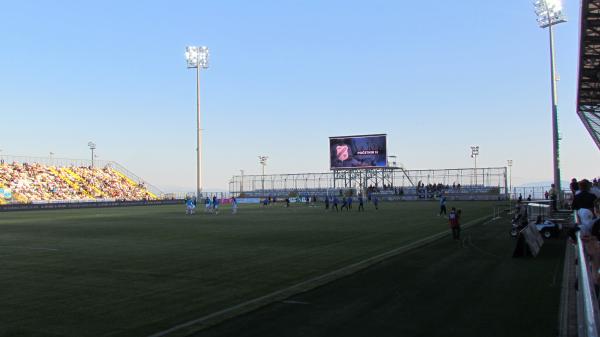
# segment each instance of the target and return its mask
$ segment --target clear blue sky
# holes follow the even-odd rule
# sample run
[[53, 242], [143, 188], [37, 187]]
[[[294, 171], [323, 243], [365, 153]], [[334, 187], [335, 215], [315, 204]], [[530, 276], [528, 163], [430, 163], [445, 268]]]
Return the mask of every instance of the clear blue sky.
[[[211, 50], [210, 68], [202, 73], [202, 103], [204, 132], [205, 189], [226, 188], [228, 179], [242, 168], [248, 174], [260, 172], [257, 155], [269, 155], [268, 173], [284, 173], [328, 170], [328, 137], [349, 134], [388, 133], [388, 153], [395, 154], [408, 169], [472, 167], [469, 145], [476, 144], [482, 148], [478, 166], [505, 166], [507, 159], [514, 159], [513, 184], [552, 179], [548, 43], [547, 32], [537, 27], [531, 1], [416, 1], [257, 1], [55, 1], [5, 1], [0, 12], [0, 105], [2, 154], [44, 156], [53, 151], [56, 157], [88, 158], [87, 141], [96, 141], [100, 158], [115, 160], [165, 190], [193, 190], [195, 182], [195, 79], [193, 70], [186, 69], [183, 52], [186, 45], [207, 45]], [[578, 41], [579, 1], [565, 3], [569, 22], [557, 27], [557, 51], [563, 179], [595, 175], [600, 164], [598, 151], [576, 115], [575, 106]]]

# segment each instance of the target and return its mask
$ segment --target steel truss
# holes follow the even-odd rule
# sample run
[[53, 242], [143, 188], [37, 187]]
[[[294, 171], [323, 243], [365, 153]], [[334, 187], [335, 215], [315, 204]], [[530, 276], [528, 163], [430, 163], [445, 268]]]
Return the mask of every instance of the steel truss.
[[577, 106], [577, 113], [600, 150], [600, 0], [582, 0], [582, 4], [580, 36], [580, 47], [578, 85]]
[[451, 186], [460, 184], [462, 186], [498, 187], [505, 194], [507, 190], [507, 167], [443, 169], [407, 170], [396, 167], [387, 167], [376, 169], [335, 170], [331, 172], [323, 173], [275, 174], [267, 175], [237, 175], [232, 177], [229, 183], [229, 192], [236, 195], [246, 192], [258, 193], [263, 192], [267, 195], [270, 191], [307, 191], [337, 189], [351, 189], [362, 190], [368, 187], [413, 187], [420, 183], [424, 185], [435, 184], [441, 184]]

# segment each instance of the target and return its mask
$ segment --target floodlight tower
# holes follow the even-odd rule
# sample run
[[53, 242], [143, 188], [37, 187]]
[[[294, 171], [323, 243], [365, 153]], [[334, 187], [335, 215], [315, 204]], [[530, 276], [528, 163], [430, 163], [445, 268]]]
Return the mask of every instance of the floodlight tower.
[[241, 175], [240, 190], [240, 196], [243, 192], [244, 178], [244, 170], [240, 170]]
[[198, 201], [201, 197], [202, 181], [202, 133], [201, 124], [200, 101], [200, 68], [207, 69], [208, 67], [208, 63], [209, 51], [207, 47], [203, 46], [198, 47], [196, 46], [187, 46], [185, 54], [188, 68], [195, 68], [196, 70], [197, 118], [197, 162], [196, 197]]
[[88, 147], [90, 148], [91, 152], [91, 166], [93, 169], [94, 165], [94, 151], [96, 148], [96, 144], [90, 141], [89, 143], [88, 141]]
[[477, 184], [477, 157], [479, 154], [479, 146], [471, 146], [471, 158], [474, 158], [474, 179], [475, 187]]
[[265, 171], [265, 167], [267, 164], [267, 162], [268, 156], [258, 156], [259, 160], [259, 162], [262, 166], [262, 184], [263, 198], [264, 196], [264, 181]]
[[509, 169], [509, 190], [512, 191], [512, 170], [513, 160], [507, 160], [507, 162]]
[[563, 12], [562, 4], [562, 0], [534, 0], [535, 12], [537, 16], [537, 21], [541, 29], [548, 28], [549, 33], [550, 55], [551, 96], [552, 100], [552, 127], [553, 149], [553, 164], [554, 184], [560, 206], [563, 198], [561, 186], [560, 173], [559, 148], [559, 137], [558, 128], [556, 83], [557, 79], [555, 73], [556, 69], [554, 57], [554, 47], [553, 26], [560, 23], [566, 22], [566, 17]]

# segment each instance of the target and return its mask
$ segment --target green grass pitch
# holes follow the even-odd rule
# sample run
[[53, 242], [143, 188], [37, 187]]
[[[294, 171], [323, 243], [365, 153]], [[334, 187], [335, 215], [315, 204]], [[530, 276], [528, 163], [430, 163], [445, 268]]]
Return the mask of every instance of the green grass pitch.
[[[442, 231], [449, 231], [446, 218], [437, 217], [438, 204], [434, 202], [408, 202], [404, 203], [383, 203], [377, 212], [369, 204], [365, 213], [356, 212], [357, 204], [351, 213], [326, 212], [323, 208], [294, 205], [288, 209], [279, 205], [266, 208], [242, 204], [236, 216], [225, 206], [219, 215], [199, 213], [192, 216], [185, 215], [184, 206], [166, 206], [0, 213], [0, 304], [0, 335], [139, 336], [148, 335], [219, 310], [269, 293]], [[491, 214], [496, 202], [452, 202], [448, 205], [462, 208], [465, 222]]]

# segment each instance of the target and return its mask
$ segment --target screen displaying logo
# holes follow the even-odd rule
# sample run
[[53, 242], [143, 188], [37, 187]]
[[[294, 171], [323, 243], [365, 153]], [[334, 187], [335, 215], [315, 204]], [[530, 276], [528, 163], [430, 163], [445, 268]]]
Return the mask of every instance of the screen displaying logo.
[[331, 169], [364, 168], [387, 167], [386, 134], [378, 135], [353, 136], [339, 137], [330, 137], [330, 165]]
[[336, 146], [338, 160], [342, 161], [346, 161], [349, 158], [348, 147], [347, 145], [343, 145], [339, 146]]

